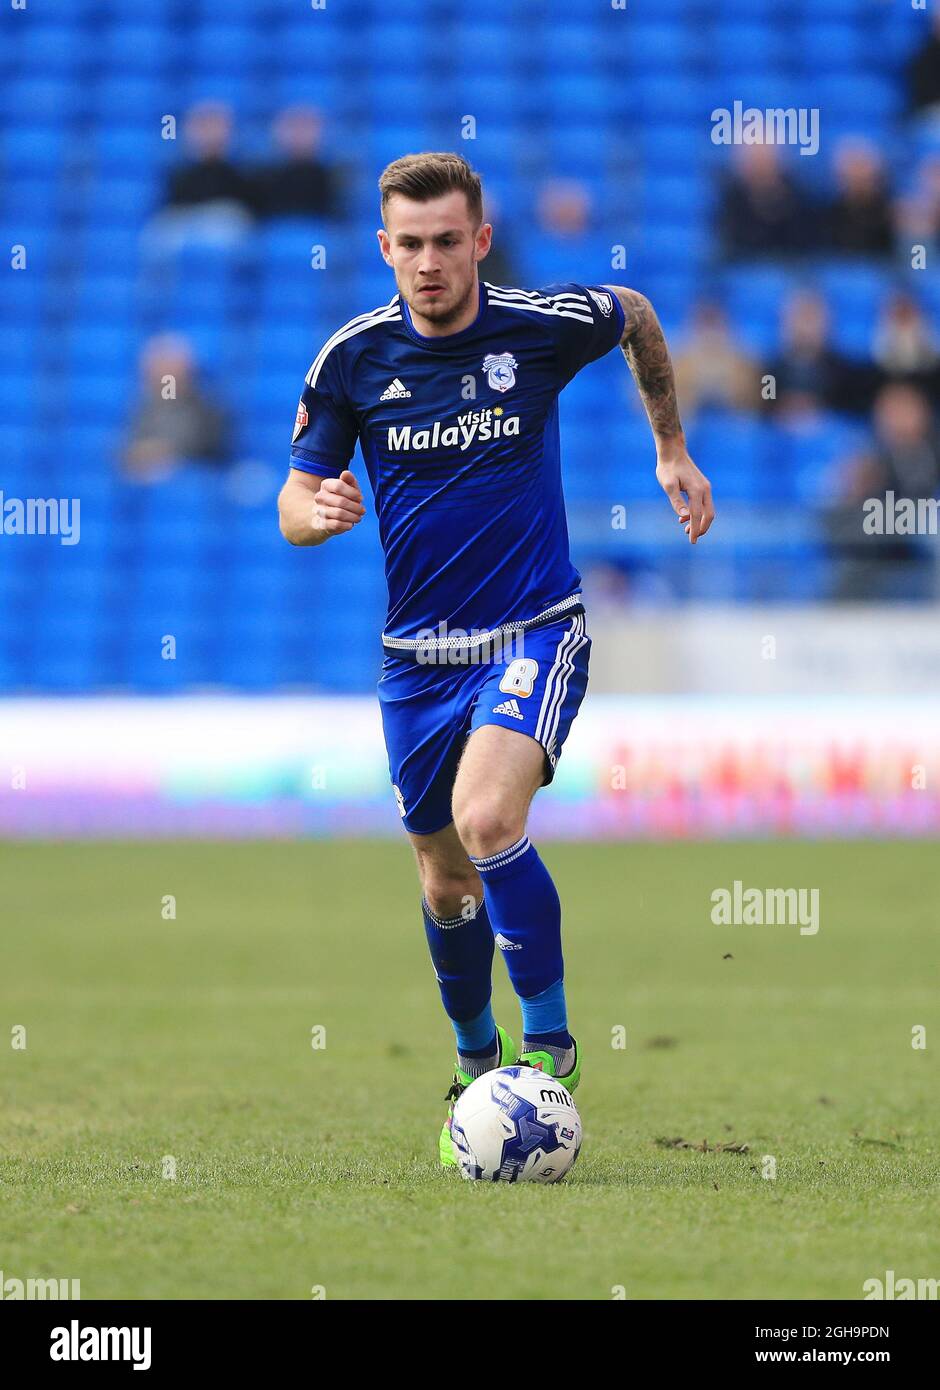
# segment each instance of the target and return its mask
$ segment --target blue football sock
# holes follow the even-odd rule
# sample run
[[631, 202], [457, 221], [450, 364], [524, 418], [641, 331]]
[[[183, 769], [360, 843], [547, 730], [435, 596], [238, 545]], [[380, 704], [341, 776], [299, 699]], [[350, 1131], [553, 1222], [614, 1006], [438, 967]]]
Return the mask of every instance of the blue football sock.
[[454, 1027], [459, 1054], [478, 1052], [488, 1055], [496, 1031], [490, 1004], [492, 966], [494, 943], [485, 903], [477, 904], [474, 917], [438, 918], [423, 900], [422, 904], [427, 940], [444, 1007]]
[[560, 903], [553, 881], [528, 837], [523, 838], [494, 856], [471, 859], [481, 876], [489, 918], [496, 944], [502, 951], [513, 987], [522, 1004], [524, 1023], [527, 1033], [530, 1025], [535, 1033], [566, 1030]]
[[525, 1052], [541, 1050], [557, 1050], [564, 1053], [573, 1045], [574, 1041], [566, 1028], [562, 1030], [544, 1033], [533, 1032], [524, 1027], [523, 1048]]
[[[461, 1058], [471, 1061], [476, 1060], [489, 1060], [498, 1055], [500, 1048], [499, 1038], [494, 1025], [491, 1023], [492, 1014], [488, 1005], [486, 1012], [477, 1020], [472, 1020], [467, 1023], [454, 1023], [457, 1036], [458, 1053]], [[469, 1045], [471, 1040], [482, 1035], [487, 1026], [492, 1026], [493, 1030], [485, 1044], [478, 1047]]]
[[565, 1047], [570, 1046], [570, 1036], [567, 1031], [566, 1006], [563, 981], [559, 979], [538, 995], [520, 999], [522, 1014], [524, 1039], [529, 1040], [540, 1037], [546, 1044]]
[[[458, 1066], [473, 1079], [498, 1066], [500, 1055], [500, 1044], [489, 1003], [477, 1019], [461, 1022], [453, 1021], [457, 1042]], [[470, 1046], [488, 1031], [488, 1040], [480, 1046]]]
[[576, 1046], [569, 1033], [547, 1035], [551, 1037], [558, 1038], [567, 1036], [569, 1040], [567, 1046], [546, 1041], [544, 1036], [524, 1038], [522, 1048], [523, 1053], [543, 1052], [548, 1054], [553, 1058], [555, 1076], [564, 1077], [571, 1073], [576, 1063]]

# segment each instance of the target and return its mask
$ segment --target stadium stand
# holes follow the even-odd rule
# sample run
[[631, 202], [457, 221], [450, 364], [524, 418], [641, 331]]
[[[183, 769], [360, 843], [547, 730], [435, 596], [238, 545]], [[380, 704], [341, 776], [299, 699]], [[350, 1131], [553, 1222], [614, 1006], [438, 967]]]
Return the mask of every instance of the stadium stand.
[[[389, 298], [395, 289], [375, 250], [376, 178], [384, 162], [414, 148], [461, 148], [491, 184], [522, 283], [624, 281], [650, 294], [671, 336], [684, 332], [697, 300], [721, 301], [738, 340], [760, 365], [776, 358], [787, 297], [810, 285], [825, 297], [837, 347], [869, 370], [877, 315], [899, 287], [919, 303], [936, 335], [940, 312], [935, 273], [912, 270], [909, 244], [882, 260], [836, 259], [820, 244], [799, 261], [726, 262], [716, 232], [716, 205], [732, 152], [709, 140], [713, 106], [809, 103], [820, 108], [821, 153], [811, 160], [785, 149], [786, 166], [821, 207], [834, 195], [833, 152], [839, 136], [864, 137], [885, 155], [895, 196], [908, 195], [940, 149], [940, 124], [928, 115], [910, 116], [905, 74], [914, 53], [928, 41], [929, 19], [908, 7], [867, 0], [773, 0], [674, 0], [667, 10], [573, 5], [563, 21], [519, 0], [476, 0], [472, 7], [412, 0], [309, 9], [270, 0], [73, 0], [49, 10], [7, 11], [0, 20], [0, 219], [7, 248], [25, 247], [25, 267], [5, 270], [0, 315], [0, 478], [5, 495], [80, 497], [82, 538], [77, 546], [0, 544], [0, 688], [7, 692], [168, 691], [197, 688], [363, 690], [377, 678], [384, 589], [373, 519], [315, 554], [293, 551], [279, 537], [274, 508], [303, 374], [321, 342], [342, 321]], [[574, 382], [562, 403], [575, 556], [580, 565], [660, 565], [674, 599], [813, 601], [830, 591], [832, 562], [820, 522], [826, 479], [870, 427], [864, 416], [701, 413], [686, 422], [692, 451], [729, 519], [688, 565], [656, 494], [651, 444], [618, 353]], [[324, 156], [341, 170], [346, 193], [337, 219], [266, 220], [215, 244], [168, 244], [158, 222], [169, 172], [181, 162], [186, 108], [206, 100], [227, 103], [235, 116], [234, 158], [249, 168], [270, 155], [269, 126], [285, 105], [308, 102], [324, 113]], [[143, 343], [162, 332], [189, 339], [206, 389], [225, 411], [234, 444], [225, 468], [187, 463], [143, 484], [121, 467]], [[580, 180], [593, 213], [590, 227], [566, 240], [534, 232], [538, 190], [550, 177]], [[153, 662], [153, 652], [167, 634], [176, 637], [176, 660]], [[611, 532], [612, 504], [626, 504], [632, 524]], [[475, 139], [460, 139], [465, 116], [475, 117]], [[325, 248], [325, 266], [311, 268], [313, 247]], [[770, 534], [764, 514], [769, 505], [781, 524]], [[165, 139], [167, 115], [176, 118], [177, 139]]]

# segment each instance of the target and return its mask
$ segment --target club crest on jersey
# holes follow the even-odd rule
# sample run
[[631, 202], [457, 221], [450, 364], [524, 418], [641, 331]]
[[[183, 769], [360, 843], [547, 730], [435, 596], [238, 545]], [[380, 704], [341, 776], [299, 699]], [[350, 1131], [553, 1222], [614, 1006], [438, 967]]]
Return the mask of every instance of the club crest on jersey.
[[500, 354], [489, 354], [485, 357], [482, 365], [487, 374], [488, 383], [491, 388], [500, 392], [505, 392], [512, 388], [516, 383], [515, 369], [519, 366], [512, 354], [507, 352]]
[[302, 399], [298, 404], [292, 441], [293, 443], [309, 423], [309, 417], [307, 409]]
[[589, 289], [588, 292], [604, 316], [609, 317], [612, 311], [612, 299], [609, 293], [598, 292]]

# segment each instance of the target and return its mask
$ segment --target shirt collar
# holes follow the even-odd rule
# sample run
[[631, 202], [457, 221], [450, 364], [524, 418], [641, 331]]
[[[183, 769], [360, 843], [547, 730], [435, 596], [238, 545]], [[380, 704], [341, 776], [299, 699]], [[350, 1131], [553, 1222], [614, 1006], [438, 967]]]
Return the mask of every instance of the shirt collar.
[[402, 320], [410, 336], [423, 347], [433, 350], [439, 350], [456, 343], [460, 343], [478, 328], [486, 312], [488, 302], [486, 289], [484, 283], [479, 281], [479, 308], [474, 320], [463, 329], [455, 333], [436, 336], [424, 336], [414, 326], [409, 307], [403, 297], [399, 295], [402, 313]]

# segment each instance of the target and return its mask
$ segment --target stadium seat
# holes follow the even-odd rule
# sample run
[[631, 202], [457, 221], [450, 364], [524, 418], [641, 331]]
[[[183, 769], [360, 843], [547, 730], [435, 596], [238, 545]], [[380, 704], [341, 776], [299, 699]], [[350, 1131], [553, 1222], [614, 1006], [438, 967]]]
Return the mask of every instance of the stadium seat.
[[[927, 32], [929, 16], [869, 0], [683, 0], [661, 7], [539, 9], [519, 0], [395, 0], [314, 9], [262, 0], [191, 0], [184, 6], [73, 0], [8, 28], [0, 96], [3, 244], [27, 246], [28, 271], [8, 273], [0, 306], [0, 455], [7, 495], [28, 495], [39, 467], [54, 490], [82, 500], [82, 545], [31, 551], [0, 545], [0, 687], [76, 691], [117, 684], [169, 693], [199, 684], [356, 690], [374, 682], [384, 589], [373, 514], [340, 546], [310, 555], [283, 545], [273, 512], [301, 380], [318, 347], [348, 318], [391, 300], [395, 283], [375, 252], [376, 178], [386, 161], [417, 147], [461, 148], [485, 174], [498, 232], [523, 284], [622, 279], [650, 294], [669, 334], [687, 325], [691, 305], [705, 294], [722, 303], [741, 342], [765, 361], [778, 347], [782, 306], [796, 285], [817, 284], [830, 306], [838, 346], [864, 356], [896, 272], [867, 260], [721, 266], [714, 243], [715, 180], [728, 155], [707, 140], [714, 105], [820, 106], [824, 156], [786, 163], [818, 199], [828, 196], [838, 138], [861, 132], [881, 141], [895, 186], [909, 191], [917, 162], [940, 150], [935, 126], [905, 122], [904, 66]], [[151, 223], [184, 145], [158, 139], [160, 118], [206, 98], [228, 101], [235, 111], [237, 158], [255, 163], [271, 154], [271, 118], [287, 103], [312, 103], [324, 110], [327, 154], [347, 166], [342, 217], [260, 222], [238, 247], [161, 246]], [[131, 486], [116, 461], [138, 387], [138, 357], [148, 335], [172, 329], [190, 337], [202, 380], [227, 411], [240, 459], [255, 459], [255, 482], [193, 465], [150, 487]], [[579, 514], [605, 520], [599, 546], [608, 548], [610, 499], [660, 505], [651, 437], [617, 353], [574, 380], [562, 399], [565, 490]], [[704, 413], [688, 422], [695, 455], [740, 517], [761, 502], [768, 471], [784, 503], [809, 517], [823, 504], [833, 469], [859, 441], [855, 428], [828, 416], [802, 426]], [[769, 549], [740, 526], [719, 557], [706, 552], [693, 569], [684, 551], [633, 535], [625, 551], [679, 593], [723, 599], [813, 598], [827, 582], [826, 557], [810, 528]], [[583, 181], [595, 212], [591, 232], [576, 239], [530, 234], [539, 181], [555, 175]], [[327, 660], [325, 606], [349, 611], [349, 639]], [[153, 637], [172, 623], [183, 639], [176, 663], [159, 661]], [[938, 331], [940, 291], [926, 275], [911, 285]], [[283, 603], [284, 594], [308, 591], [314, 573], [321, 606], [311, 613]], [[627, 269], [612, 270], [612, 247], [625, 247]], [[326, 248], [325, 269], [310, 267], [312, 246]], [[459, 122], [474, 115], [473, 141]]]

